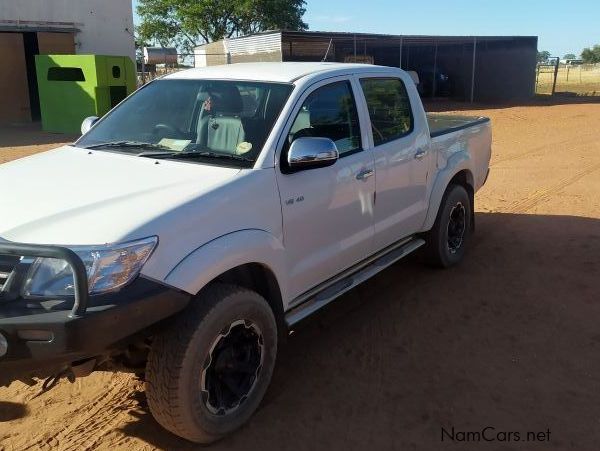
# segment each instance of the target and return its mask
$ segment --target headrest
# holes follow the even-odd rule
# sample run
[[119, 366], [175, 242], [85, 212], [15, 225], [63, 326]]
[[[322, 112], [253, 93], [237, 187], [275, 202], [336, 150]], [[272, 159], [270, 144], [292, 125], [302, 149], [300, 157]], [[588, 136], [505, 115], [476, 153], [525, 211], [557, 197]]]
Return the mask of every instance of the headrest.
[[240, 114], [243, 110], [243, 103], [241, 95], [237, 87], [230, 83], [216, 83], [207, 88], [207, 91], [211, 100], [211, 113], [232, 114]]

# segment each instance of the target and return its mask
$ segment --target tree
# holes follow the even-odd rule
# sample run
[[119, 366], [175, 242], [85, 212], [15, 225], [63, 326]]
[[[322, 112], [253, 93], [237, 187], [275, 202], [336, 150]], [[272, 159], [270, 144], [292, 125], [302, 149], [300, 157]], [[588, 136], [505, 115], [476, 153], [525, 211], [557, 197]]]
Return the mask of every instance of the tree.
[[273, 29], [304, 30], [308, 28], [307, 24], [301, 20], [305, 12], [305, 0], [139, 0], [137, 11], [141, 19], [139, 33], [142, 40], [156, 41], [163, 46], [176, 46], [188, 51], [201, 44], [227, 38]]
[[577, 58], [575, 54], [571, 53], [567, 53], [569, 54], [565, 54], [563, 58], [565, 60], [572, 60]]
[[591, 48], [584, 48], [581, 54], [581, 57], [585, 64], [586, 63], [599, 63], [600, 61], [600, 45], [595, 45]]
[[549, 58], [551, 55], [549, 51], [542, 51], [537, 53], [537, 61], [538, 63], [547, 62]]

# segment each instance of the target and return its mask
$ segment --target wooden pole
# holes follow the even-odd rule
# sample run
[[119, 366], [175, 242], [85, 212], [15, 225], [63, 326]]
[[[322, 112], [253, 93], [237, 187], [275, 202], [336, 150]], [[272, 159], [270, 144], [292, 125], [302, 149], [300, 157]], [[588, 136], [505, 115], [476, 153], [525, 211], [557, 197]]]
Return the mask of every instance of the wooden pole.
[[432, 90], [431, 97], [434, 97], [436, 92], [437, 82], [437, 73], [436, 75], [437, 69], [437, 62], [438, 46], [438, 42], [436, 41], [435, 45], [433, 73], [433, 77]]
[[403, 36], [401, 36], [400, 39], [400, 44], [399, 61], [399, 68], [402, 69], [402, 59], [403, 41]]
[[145, 70], [145, 65], [144, 48], [146, 48], [142, 46], [142, 50], [141, 67], [141, 79], [142, 85], [144, 85], [146, 81]]
[[554, 76], [552, 91], [552, 95], [556, 94], [555, 93], [557, 80], [559, 64], [559, 59], [555, 57]]
[[474, 93], [475, 75], [476, 53], [477, 42], [477, 38], [475, 36], [473, 39], [473, 44], [472, 65], [472, 76], [471, 85], [470, 102], [473, 103], [474, 101]]

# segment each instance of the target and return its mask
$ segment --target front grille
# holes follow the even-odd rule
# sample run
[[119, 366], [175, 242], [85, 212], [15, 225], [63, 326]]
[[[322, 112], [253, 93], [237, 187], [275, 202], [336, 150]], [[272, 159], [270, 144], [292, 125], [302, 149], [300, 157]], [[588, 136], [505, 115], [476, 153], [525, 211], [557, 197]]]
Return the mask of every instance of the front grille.
[[13, 271], [20, 260], [20, 257], [0, 255], [0, 291], [2, 291], [9, 277]]

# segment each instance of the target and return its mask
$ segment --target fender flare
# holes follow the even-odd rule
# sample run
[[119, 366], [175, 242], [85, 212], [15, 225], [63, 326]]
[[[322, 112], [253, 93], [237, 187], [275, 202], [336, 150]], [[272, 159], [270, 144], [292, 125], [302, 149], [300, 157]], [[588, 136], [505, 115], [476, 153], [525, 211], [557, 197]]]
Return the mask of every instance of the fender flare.
[[435, 181], [433, 185], [431, 193], [429, 197], [429, 205], [426, 218], [422, 230], [427, 231], [433, 227], [444, 194], [451, 181], [456, 175], [462, 171], [467, 171], [467, 181], [474, 189], [474, 181], [472, 167], [472, 162], [470, 157], [466, 152], [461, 152], [454, 155], [448, 160], [445, 168], [439, 171]]
[[191, 252], [178, 263], [166, 276], [165, 282], [188, 293], [195, 295], [210, 282], [229, 270], [242, 265], [252, 263], [257, 263], [265, 266], [274, 274], [280, 288], [282, 299], [285, 299], [284, 268], [285, 268], [284, 247], [280, 240], [268, 232], [258, 229], [245, 229], [225, 234], [202, 245]]

